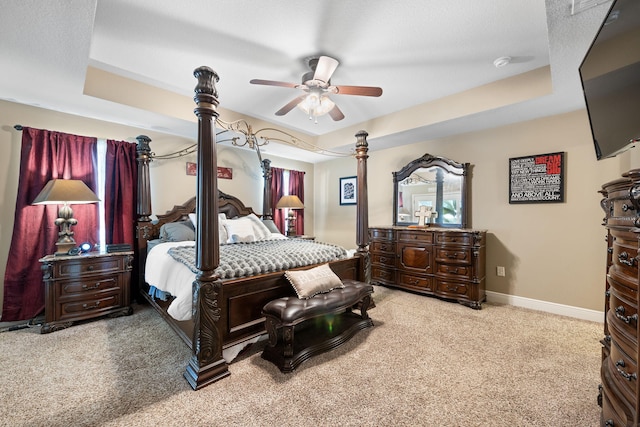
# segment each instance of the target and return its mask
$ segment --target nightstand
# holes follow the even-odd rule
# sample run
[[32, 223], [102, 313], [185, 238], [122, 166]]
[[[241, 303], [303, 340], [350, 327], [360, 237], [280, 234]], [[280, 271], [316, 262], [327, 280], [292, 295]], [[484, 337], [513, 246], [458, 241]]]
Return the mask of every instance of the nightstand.
[[46, 256], [40, 259], [45, 289], [45, 322], [41, 328], [41, 333], [48, 333], [71, 326], [74, 322], [91, 319], [107, 315], [112, 317], [131, 314], [130, 299], [130, 286], [133, 251], [112, 253], [94, 252], [78, 255]]

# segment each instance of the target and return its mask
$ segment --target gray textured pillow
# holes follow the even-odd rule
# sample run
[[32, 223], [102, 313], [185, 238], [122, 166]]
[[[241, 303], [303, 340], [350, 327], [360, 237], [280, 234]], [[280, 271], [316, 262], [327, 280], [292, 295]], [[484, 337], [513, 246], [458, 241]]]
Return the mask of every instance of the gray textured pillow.
[[269, 230], [270, 232], [275, 233], [281, 233], [280, 231], [275, 224], [276, 223], [272, 220], [270, 219], [263, 219], [262, 222]]
[[164, 242], [195, 241], [195, 232], [189, 221], [185, 221], [183, 222], [179, 222], [167, 223], [162, 225], [160, 231], [160, 240]]
[[344, 285], [339, 277], [333, 272], [328, 264], [322, 264], [320, 266], [306, 270], [301, 270], [285, 271], [285, 276], [292, 285], [299, 299], [307, 299], [321, 293], [325, 293], [337, 288], [344, 288]]

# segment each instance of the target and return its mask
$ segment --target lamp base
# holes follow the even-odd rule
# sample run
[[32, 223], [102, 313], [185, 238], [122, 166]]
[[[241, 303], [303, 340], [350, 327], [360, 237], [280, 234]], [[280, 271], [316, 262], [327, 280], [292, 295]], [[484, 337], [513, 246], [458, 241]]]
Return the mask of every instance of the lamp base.
[[75, 241], [69, 242], [62, 242], [58, 241], [60, 242], [56, 242], [56, 248], [55, 256], [68, 255], [69, 250], [70, 250], [76, 246]]
[[295, 220], [296, 222], [295, 213], [294, 215], [293, 209], [289, 209], [289, 212], [287, 220], [288, 224], [287, 231], [287, 237], [295, 237], [296, 235]]

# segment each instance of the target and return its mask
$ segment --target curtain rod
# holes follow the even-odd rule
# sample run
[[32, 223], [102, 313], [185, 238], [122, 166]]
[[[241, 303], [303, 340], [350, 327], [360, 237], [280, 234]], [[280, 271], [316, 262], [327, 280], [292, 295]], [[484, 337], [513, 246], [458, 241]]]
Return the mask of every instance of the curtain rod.
[[23, 130], [23, 126], [19, 124], [16, 124], [14, 127], [16, 130], [21, 131]]

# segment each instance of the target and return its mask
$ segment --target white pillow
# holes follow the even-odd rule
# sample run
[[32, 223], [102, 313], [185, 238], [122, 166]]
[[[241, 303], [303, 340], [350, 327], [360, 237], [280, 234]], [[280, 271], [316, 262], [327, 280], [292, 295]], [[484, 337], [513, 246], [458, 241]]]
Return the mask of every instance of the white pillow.
[[252, 214], [248, 215], [242, 218], [247, 218], [252, 224], [254, 230], [254, 234], [256, 238], [256, 240], [260, 240], [268, 238], [271, 236], [271, 231], [256, 215], [252, 213]]
[[[224, 226], [225, 221], [227, 221], [225, 213], [219, 213], [218, 216], [219, 238], [219, 243], [226, 243], [229, 239], [226, 228]], [[197, 228], [197, 217], [195, 213], [191, 213], [187, 215], [193, 224], [195, 230]]]
[[251, 242], [256, 240], [256, 236], [255, 236], [252, 222], [249, 220], [240, 218], [235, 220], [229, 220], [225, 221], [224, 226], [226, 229], [228, 237], [226, 242], [228, 243]]

